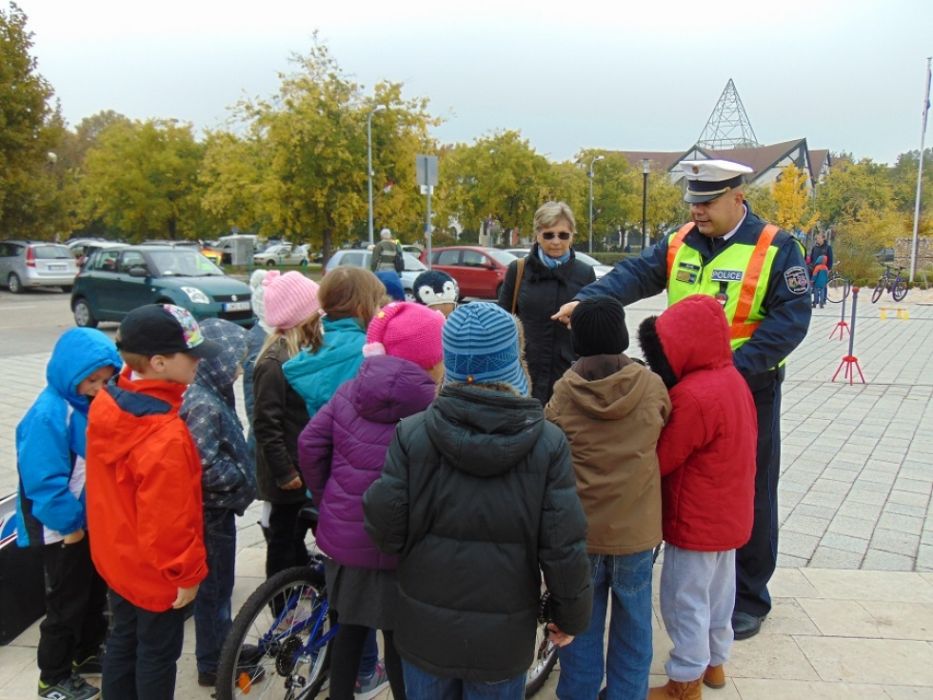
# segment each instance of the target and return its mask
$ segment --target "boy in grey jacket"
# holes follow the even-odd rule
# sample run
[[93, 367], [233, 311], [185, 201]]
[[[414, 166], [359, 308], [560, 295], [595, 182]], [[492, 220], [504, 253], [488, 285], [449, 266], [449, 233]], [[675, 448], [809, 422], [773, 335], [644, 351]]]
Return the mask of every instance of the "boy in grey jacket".
[[214, 687], [220, 651], [232, 622], [231, 607], [236, 549], [235, 515], [241, 515], [256, 496], [255, 470], [252, 452], [248, 450], [241, 423], [235, 411], [233, 386], [241, 371], [241, 363], [246, 355], [246, 331], [235, 324], [221, 319], [206, 319], [199, 324], [205, 338], [221, 346], [221, 353], [215, 358], [202, 360], [199, 364], [195, 381], [186, 392], [180, 414], [188, 426], [202, 461], [202, 488], [204, 503], [205, 546], [207, 553], [208, 576], [201, 584], [195, 603], [196, 654], [199, 686]]

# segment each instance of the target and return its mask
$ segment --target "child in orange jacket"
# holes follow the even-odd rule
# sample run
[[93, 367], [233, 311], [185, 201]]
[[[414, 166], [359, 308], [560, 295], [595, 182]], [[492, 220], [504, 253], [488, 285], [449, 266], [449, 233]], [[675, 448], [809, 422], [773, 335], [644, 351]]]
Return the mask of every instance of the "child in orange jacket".
[[90, 409], [87, 439], [87, 510], [92, 558], [97, 569], [109, 586], [112, 621], [103, 664], [102, 689], [105, 698], [173, 699], [177, 664], [182, 649], [185, 608], [192, 602], [207, 572], [202, 515], [201, 464], [197, 449], [179, 412], [184, 391], [193, 382], [199, 359], [215, 356], [220, 348], [202, 337], [198, 324], [187, 310], [168, 304], [142, 306], [130, 312], [121, 324], [116, 344], [127, 366], [96, 398]]

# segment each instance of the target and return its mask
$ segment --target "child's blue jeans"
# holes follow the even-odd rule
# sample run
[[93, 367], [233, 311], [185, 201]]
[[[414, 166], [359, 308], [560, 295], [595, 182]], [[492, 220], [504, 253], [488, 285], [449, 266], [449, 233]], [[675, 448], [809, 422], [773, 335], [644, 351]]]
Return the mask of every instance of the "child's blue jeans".
[[[569, 645], [560, 649], [559, 656], [561, 669], [556, 696], [561, 700], [591, 700], [597, 697], [605, 674], [607, 681], [606, 700], [644, 700], [648, 692], [649, 673], [652, 656], [652, 618], [651, 583], [653, 550], [629, 555], [590, 555], [594, 599], [590, 627]], [[612, 601], [607, 659], [604, 659], [603, 642], [608, 602]]]
[[207, 556], [208, 576], [201, 582], [194, 605], [196, 644], [196, 660], [198, 671], [204, 673], [216, 673], [221, 649], [232, 624], [231, 602], [235, 579], [236, 536], [235, 513], [230, 509], [204, 508], [205, 546]]
[[525, 674], [495, 682], [468, 681], [461, 679], [435, 676], [408, 662], [403, 660], [405, 689], [408, 700], [520, 700], [524, 699]]

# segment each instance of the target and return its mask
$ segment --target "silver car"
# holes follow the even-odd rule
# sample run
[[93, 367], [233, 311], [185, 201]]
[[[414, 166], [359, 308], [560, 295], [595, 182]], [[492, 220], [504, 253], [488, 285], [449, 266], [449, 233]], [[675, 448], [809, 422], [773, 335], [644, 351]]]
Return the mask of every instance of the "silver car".
[[18, 294], [27, 288], [40, 287], [58, 287], [67, 293], [71, 292], [78, 269], [75, 259], [67, 246], [48, 242], [21, 240], [0, 240], [0, 285], [7, 287], [11, 293]]
[[[352, 266], [370, 269], [372, 251], [359, 249], [342, 249], [335, 251], [325, 267], [325, 274], [339, 266]], [[413, 293], [414, 281], [420, 273], [427, 270], [426, 266], [411, 253], [403, 252], [404, 268], [400, 275], [406, 298], [409, 302], [415, 300]]]

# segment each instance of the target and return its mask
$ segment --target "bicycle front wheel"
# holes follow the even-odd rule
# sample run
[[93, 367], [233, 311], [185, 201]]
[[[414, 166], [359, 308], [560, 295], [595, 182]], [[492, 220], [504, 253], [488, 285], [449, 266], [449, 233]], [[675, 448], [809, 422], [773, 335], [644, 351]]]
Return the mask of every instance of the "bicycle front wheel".
[[891, 291], [894, 300], [898, 302], [902, 301], [906, 296], [908, 289], [906, 282], [898, 277]]
[[330, 642], [337, 628], [329, 612], [322, 573], [310, 567], [294, 567], [275, 574], [257, 588], [245, 602], [236, 617], [222, 649], [217, 672], [216, 698], [223, 700], [245, 697], [284, 700], [309, 700], [316, 696], [326, 678], [329, 661]]
[[827, 288], [827, 300], [833, 303], [841, 303], [849, 295], [850, 287], [846, 279], [840, 276], [835, 276], [828, 281]]
[[885, 289], [886, 281], [884, 278], [880, 278], [872, 293], [871, 300], [872, 303], [876, 303], [880, 298]]

